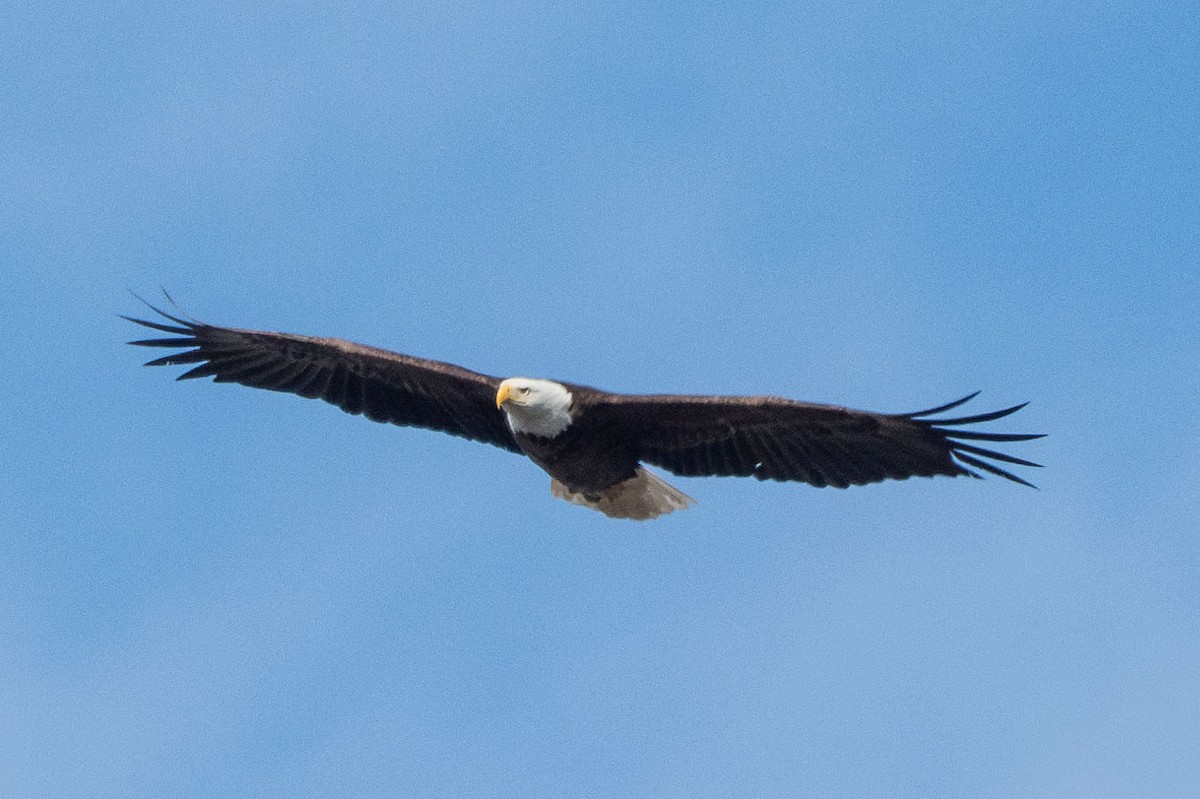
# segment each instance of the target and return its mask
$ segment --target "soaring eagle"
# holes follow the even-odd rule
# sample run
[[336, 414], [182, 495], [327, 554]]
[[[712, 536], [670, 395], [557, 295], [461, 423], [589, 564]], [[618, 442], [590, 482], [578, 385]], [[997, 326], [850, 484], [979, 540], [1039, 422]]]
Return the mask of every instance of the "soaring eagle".
[[1007, 417], [1025, 404], [987, 413], [953, 418], [929, 418], [965, 404], [979, 392], [931, 409], [905, 414], [882, 414], [766, 396], [631, 395], [612, 393], [577, 384], [523, 377], [497, 378], [456, 366], [336, 339], [220, 327], [181, 318], [146, 303], [168, 323], [124, 316], [129, 321], [173, 336], [132, 341], [133, 345], [184, 349], [146, 363], [150, 366], [198, 364], [176, 379], [204, 378], [322, 399], [352, 414], [363, 414], [370, 420], [437, 430], [526, 455], [550, 475], [552, 495], [617, 518], [648, 519], [690, 506], [695, 501], [642, 466], [649, 463], [681, 476], [752, 476], [760, 480], [791, 481], [842, 488], [885, 480], [937, 475], [981, 477], [971, 467], [1032, 487], [1029, 482], [985, 459], [1034, 468], [1040, 465], [968, 442], [1023, 442], [1042, 435], [983, 432], [958, 428]]

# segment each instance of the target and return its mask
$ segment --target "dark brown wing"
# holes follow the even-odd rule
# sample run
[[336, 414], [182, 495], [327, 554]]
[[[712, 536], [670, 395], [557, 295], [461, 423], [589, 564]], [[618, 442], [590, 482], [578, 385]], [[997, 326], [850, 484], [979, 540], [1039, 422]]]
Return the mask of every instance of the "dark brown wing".
[[596, 393], [590, 400], [589, 414], [594, 414], [595, 423], [627, 439], [640, 460], [680, 475], [753, 476], [761, 480], [798, 481], [818, 486], [840, 487], [915, 476], [958, 475], [980, 476], [970, 466], [1028, 486], [1033, 484], [984, 459], [1032, 467], [1037, 464], [968, 443], [974, 441], [1014, 442], [1035, 439], [1041, 435], [992, 433], [952, 428], [1000, 419], [1019, 410], [1024, 404], [980, 415], [945, 419], [928, 418], [966, 403], [978, 393], [939, 407], [908, 414], [889, 415], [769, 397], [639, 396]]
[[149, 366], [199, 364], [176, 379], [214, 377], [215, 382], [228, 382], [326, 400], [351, 414], [362, 414], [374, 421], [432, 429], [519, 452], [502, 412], [496, 408], [495, 399], [500, 379], [441, 362], [412, 357], [343, 340], [218, 327], [177, 317], [149, 306], [172, 324], [127, 317], [128, 321], [175, 336], [129, 342], [140, 346], [182, 348], [186, 350], [147, 362]]

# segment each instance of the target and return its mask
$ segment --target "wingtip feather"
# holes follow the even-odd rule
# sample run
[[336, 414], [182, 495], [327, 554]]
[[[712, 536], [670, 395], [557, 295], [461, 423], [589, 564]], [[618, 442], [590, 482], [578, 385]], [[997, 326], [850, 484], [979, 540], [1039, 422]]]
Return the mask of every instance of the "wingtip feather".
[[[178, 316], [168, 313], [161, 308], [155, 305], [130, 288], [130, 294], [155, 313], [190, 330], [204, 323], [189, 316], [176, 302], [165, 288], [159, 287], [167, 301], [181, 316]], [[127, 316], [119, 315], [129, 321], [149, 326], [156, 324]]]
[[979, 459], [963, 453], [955, 452], [955, 457], [961, 461], [1000, 477], [1001, 477], [1036, 490], [1038, 486], [1004, 469]]
[[902, 415], [911, 418], [915, 418], [933, 415], [947, 411], [965, 404], [979, 395], [982, 392], [978, 390], [959, 399], [940, 406]]
[[982, 458], [1029, 467], [1040, 468], [1041, 464], [968, 443], [968, 441], [995, 442], [1013, 442], [1040, 439], [1046, 434], [995, 433], [956, 429], [959, 426], [989, 422], [1009, 416], [1026, 407], [1028, 402], [1022, 403], [995, 411], [959, 417], [934, 419], [926, 418], [958, 407], [977, 396], [978, 391], [953, 402], [928, 410], [906, 415], [909, 420], [924, 425], [940, 437], [963, 472], [977, 478], [983, 476], [961, 465], [967, 464], [983, 471], [1032, 488], [1038, 488], [1034, 484]]

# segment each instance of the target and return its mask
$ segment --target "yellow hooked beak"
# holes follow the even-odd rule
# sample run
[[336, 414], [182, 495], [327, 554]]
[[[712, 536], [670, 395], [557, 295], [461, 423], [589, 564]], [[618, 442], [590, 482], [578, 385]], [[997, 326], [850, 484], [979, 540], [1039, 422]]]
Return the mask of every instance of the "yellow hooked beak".
[[496, 406], [499, 410], [507, 400], [508, 401], [510, 394], [510, 387], [507, 382], [503, 382], [500, 386], [496, 396]]

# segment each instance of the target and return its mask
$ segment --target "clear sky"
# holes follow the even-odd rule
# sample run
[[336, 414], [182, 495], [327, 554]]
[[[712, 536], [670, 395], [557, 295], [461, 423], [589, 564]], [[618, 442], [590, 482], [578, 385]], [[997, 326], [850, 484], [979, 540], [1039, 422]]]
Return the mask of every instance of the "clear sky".
[[[146, 2], [81, 4], [15, 1], [0, 10], [0, 257], [4, 267], [0, 348], [0, 797], [404, 797], [1126, 797], [1200, 794], [1200, 22], [1195, 3], [739, 4]], [[1030, 473], [1039, 492], [998, 480], [917, 480], [841, 491], [743, 480], [677, 479], [700, 505], [649, 524], [618, 522], [550, 498], [546, 475], [520, 457], [439, 434], [375, 425], [315, 401], [174, 377], [123, 343], [141, 333], [116, 315], [145, 312], [128, 290], [154, 297], [162, 285], [192, 314], [214, 323], [344, 337], [498, 374], [556, 377], [629, 392], [768, 393], [884, 411], [915, 411], [982, 388], [977, 411], [1033, 401], [998, 429], [1051, 435], [1009, 450], [1047, 465]]]

